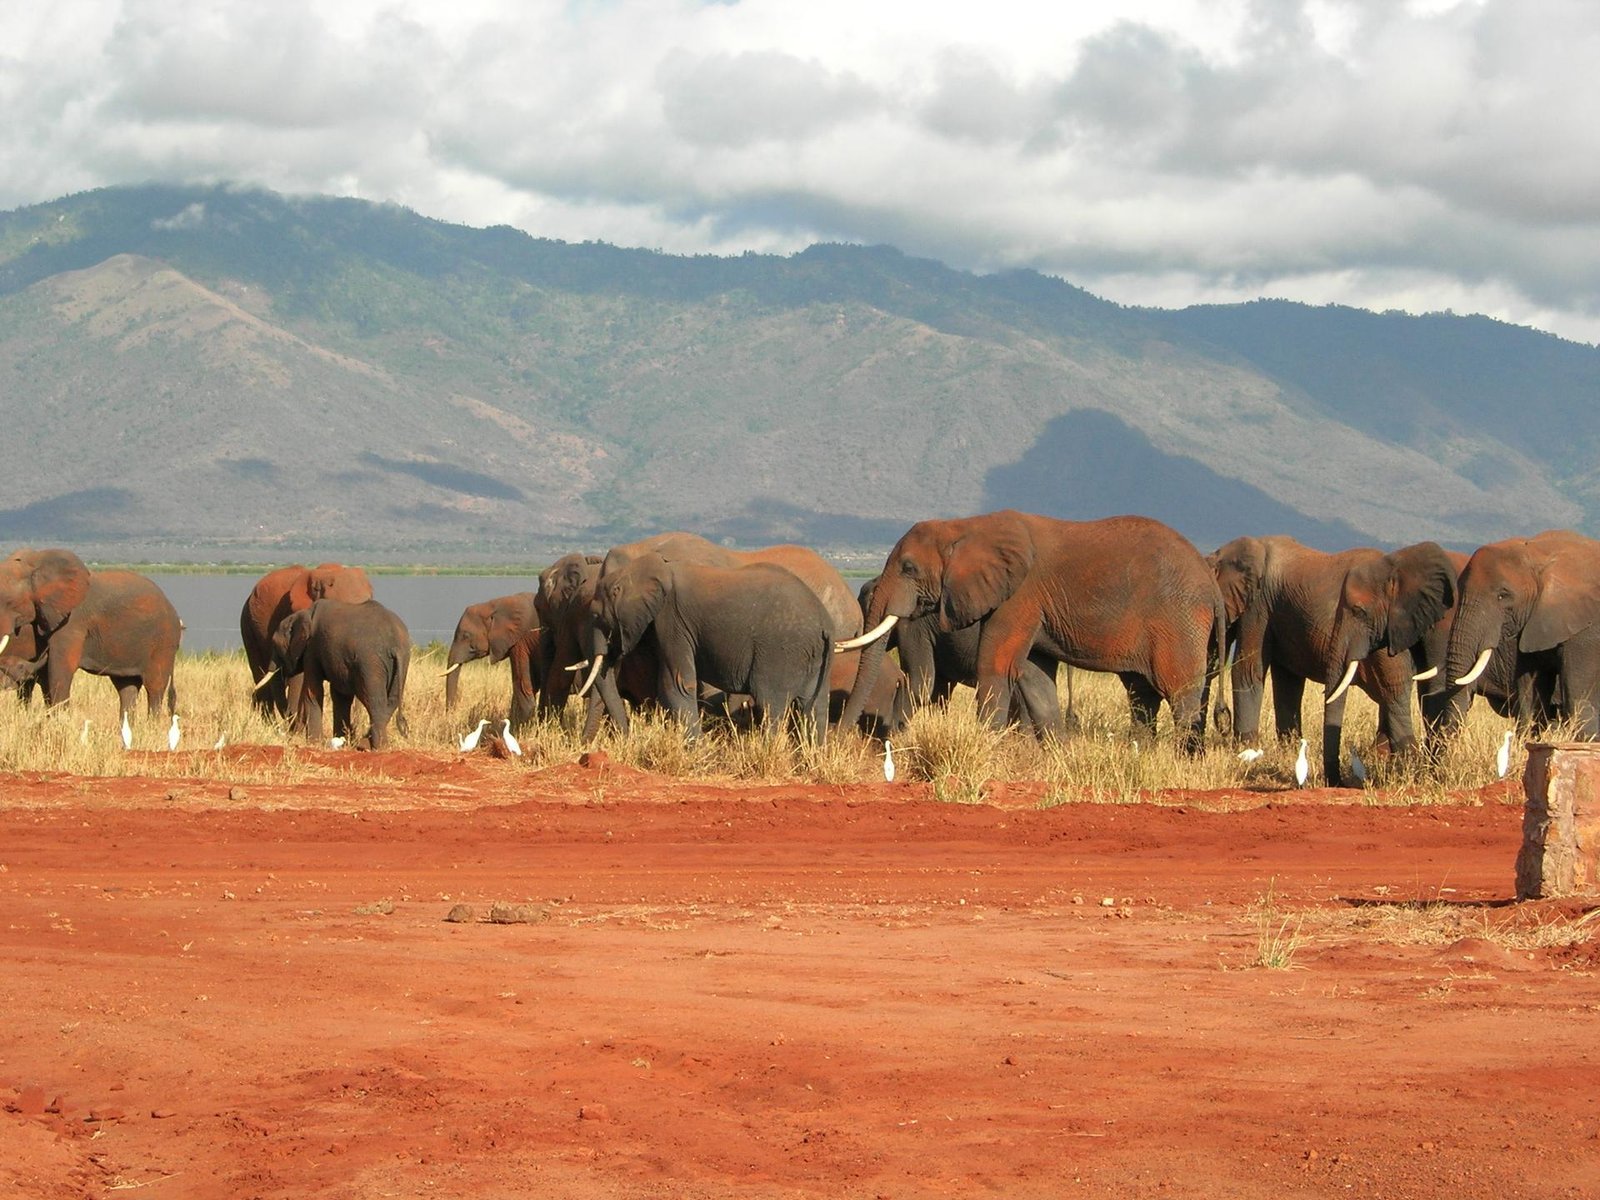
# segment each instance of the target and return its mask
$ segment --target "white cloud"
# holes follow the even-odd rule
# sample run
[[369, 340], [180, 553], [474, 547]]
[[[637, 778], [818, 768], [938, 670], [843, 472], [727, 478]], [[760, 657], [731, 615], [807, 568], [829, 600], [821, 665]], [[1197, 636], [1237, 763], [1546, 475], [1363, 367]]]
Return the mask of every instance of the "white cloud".
[[684, 0], [358, 0], [333, 6], [296, 0], [268, 6], [207, 0], [70, 0], [0, 8], [0, 205], [11, 207], [110, 182], [223, 179], [397, 201], [444, 220], [515, 223], [545, 237], [596, 238], [682, 251], [791, 250], [818, 238], [884, 242], [973, 269], [1034, 265], [1133, 303], [1274, 294], [1413, 309], [1482, 310], [1592, 340], [1600, 314], [1600, 9], [1582, 0], [1156, 0], [1101, 6], [945, 0], [916, 4], [767, 0], [711, 5]]

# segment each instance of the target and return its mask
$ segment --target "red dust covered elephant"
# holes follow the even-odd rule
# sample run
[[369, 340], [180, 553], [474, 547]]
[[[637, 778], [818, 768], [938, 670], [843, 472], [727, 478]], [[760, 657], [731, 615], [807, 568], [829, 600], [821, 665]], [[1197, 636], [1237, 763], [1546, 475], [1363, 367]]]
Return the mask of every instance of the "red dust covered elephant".
[[254, 702], [263, 715], [284, 717], [298, 710], [299, 677], [286, 679], [272, 671], [272, 639], [280, 623], [291, 614], [308, 609], [316, 600], [325, 598], [358, 604], [374, 598], [370, 580], [361, 568], [326, 562], [313, 569], [297, 563], [267, 573], [254, 585], [242, 608], [240, 622], [241, 636], [255, 689]]

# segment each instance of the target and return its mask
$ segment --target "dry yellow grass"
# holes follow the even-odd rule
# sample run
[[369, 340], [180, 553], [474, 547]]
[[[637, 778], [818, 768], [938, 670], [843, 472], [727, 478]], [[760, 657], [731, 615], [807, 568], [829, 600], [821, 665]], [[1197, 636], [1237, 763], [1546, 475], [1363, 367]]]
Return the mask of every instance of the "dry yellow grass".
[[[1153, 799], [1169, 789], [1270, 789], [1292, 787], [1293, 745], [1266, 739], [1259, 761], [1242, 765], [1234, 746], [1212, 734], [1205, 753], [1191, 758], [1178, 751], [1164, 710], [1156, 741], [1131, 734], [1125, 693], [1115, 678], [1079, 673], [1076, 701], [1080, 732], [1042, 745], [1022, 733], [993, 731], [977, 719], [970, 689], [959, 689], [948, 707], [920, 711], [895, 743], [899, 778], [932, 783], [937, 796], [954, 801], [980, 801], [990, 780], [1043, 782], [1046, 802], [1131, 802]], [[834, 733], [823, 748], [797, 746], [792, 739], [711, 727], [697, 743], [687, 745], [671, 722], [647, 715], [637, 718], [629, 738], [603, 732], [597, 744], [620, 763], [667, 774], [758, 780], [796, 780], [832, 785], [881, 779], [881, 747], [857, 735]], [[175, 675], [185, 750], [208, 750], [216, 741], [289, 746], [281, 765], [246, 768], [203, 753], [181, 757], [164, 774], [285, 781], [340, 772], [295, 754], [304, 741], [255, 713], [242, 654], [180, 656]], [[116, 697], [107, 680], [79, 674], [69, 703], [47, 713], [38, 700], [24, 708], [9, 692], [0, 696], [0, 771], [116, 776], [154, 773], [148, 757], [125, 755], [118, 737]], [[1345, 744], [1365, 759], [1372, 780], [1364, 793], [1370, 803], [1429, 803], [1494, 781], [1494, 753], [1508, 724], [1477, 704], [1462, 735], [1432, 764], [1416, 759], [1379, 760], [1373, 752], [1376, 710], [1364, 696], [1352, 695], [1347, 711]], [[397, 746], [444, 750], [454, 748], [462, 734], [486, 717], [494, 733], [507, 711], [510, 681], [505, 667], [469, 663], [461, 672], [461, 703], [455, 713], [444, 712], [441, 649], [418, 651], [411, 668], [405, 705], [410, 732], [394, 738]], [[579, 740], [580, 713], [574, 703], [561, 723], [541, 721], [519, 734], [529, 766], [570, 761], [585, 749]], [[166, 747], [168, 720], [144, 715], [142, 703], [134, 727], [135, 749], [158, 752]], [[1320, 763], [1320, 695], [1312, 688], [1304, 707], [1311, 760]], [[1522, 754], [1517, 745], [1512, 771], [1520, 775]], [[356, 728], [365, 729], [365, 714], [357, 707]]]

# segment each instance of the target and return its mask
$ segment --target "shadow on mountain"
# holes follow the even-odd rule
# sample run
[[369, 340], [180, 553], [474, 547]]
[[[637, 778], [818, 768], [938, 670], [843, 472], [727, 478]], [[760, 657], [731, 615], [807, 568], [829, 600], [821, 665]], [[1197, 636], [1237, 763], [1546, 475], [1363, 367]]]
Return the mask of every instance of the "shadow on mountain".
[[127, 510], [137, 504], [133, 492], [119, 488], [93, 488], [71, 492], [10, 510], [0, 510], [0, 529], [8, 539], [63, 541], [98, 537], [115, 539], [125, 535]]
[[248, 482], [269, 483], [277, 481], [280, 473], [276, 465], [267, 460], [258, 458], [242, 458], [238, 459], [223, 459], [218, 464], [221, 469], [239, 479]]
[[1286, 533], [1311, 546], [1334, 551], [1367, 541], [1347, 523], [1319, 520], [1283, 504], [1254, 486], [1218, 474], [1196, 460], [1159, 451], [1139, 432], [1107, 412], [1083, 408], [1050, 420], [1038, 440], [1017, 462], [991, 469], [984, 480], [987, 508], [1012, 508], [1066, 519], [1083, 520], [1132, 513], [1147, 515], [1173, 526], [1205, 552], [1241, 534]]
[[435, 461], [413, 461], [389, 459], [372, 452], [360, 454], [360, 462], [391, 472], [410, 476], [430, 485], [465, 495], [485, 499], [521, 501], [525, 497], [519, 489], [486, 475], [449, 464]]
[[694, 527], [713, 540], [727, 540], [740, 545], [765, 545], [793, 542], [810, 545], [828, 544], [866, 546], [887, 546], [895, 543], [910, 525], [906, 520], [867, 518], [846, 514], [809, 511], [771, 497], [756, 497], [747, 502], [742, 511], [731, 514], [706, 515]]

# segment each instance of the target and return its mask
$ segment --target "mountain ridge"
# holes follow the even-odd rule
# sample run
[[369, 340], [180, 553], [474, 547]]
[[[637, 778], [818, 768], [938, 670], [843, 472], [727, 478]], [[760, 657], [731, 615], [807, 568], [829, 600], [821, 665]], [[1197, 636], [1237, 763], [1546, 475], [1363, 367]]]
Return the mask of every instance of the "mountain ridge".
[[38, 465], [0, 484], [0, 531], [162, 555], [272, 554], [303, 546], [386, 557], [489, 557], [598, 546], [660, 528], [689, 527], [734, 540], [882, 547], [916, 519], [1013, 506], [1079, 519], [1136, 510], [1169, 522], [1206, 548], [1242, 532], [1290, 532], [1316, 545], [1396, 544], [1428, 537], [1462, 547], [1540, 527], [1597, 527], [1600, 351], [1481, 318], [1412, 317], [1272, 302], [1171, 311], [1127, 309], [1031, 271], [978, 276], [882, 247], [819, 245], [793, 255], [681, 256], [447, 225], [392, 206], [217, 186], [101, 189], [0, 215], [0, 378], [18, 413], [18, 460]]

